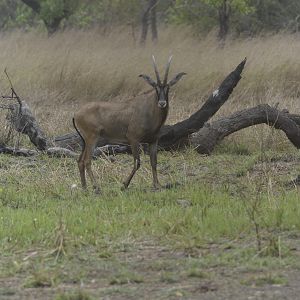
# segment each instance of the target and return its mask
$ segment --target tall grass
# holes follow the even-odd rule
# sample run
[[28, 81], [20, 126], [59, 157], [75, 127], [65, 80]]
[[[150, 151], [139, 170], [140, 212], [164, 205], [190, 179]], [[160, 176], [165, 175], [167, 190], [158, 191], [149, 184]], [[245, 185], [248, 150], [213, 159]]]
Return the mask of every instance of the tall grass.
[[[96, 31], [66, 31], [49, 38], [42, 34], [36, 33], [13, 32], [8, 34], [2, 34], [0, 41], [0, 64], [3, 69], [7, 67], [17, 90], [22, 98], [26, 99], [34, 109], [45, 131], [51, 136], [68, 131], [71, 127], [70, 119], [77, 107], [88, 101], [117, 101], [127, 98], [148, 88], [137, 76], [142, 73], [153, 74], [150, 57], [152, 53], [156, 55], [161, 71], [170, 53], [175, 55], [170, 75], [183, 70], [189, 74], [173, 89], [171, 97], [172, 104], [168, 122], [173, 123], [187, 116], [200, 106], [221, 81], [245, 56], [249, 59], [242, 80], [229, 100], [215, 117], [226, 115], [238, 110], [261, 103], [280, 104], [279, 108], [287, 108], [295, 112], [300, 110], [299, 93], [300, 71], [300, 38], [293, 35], [280, 35], [242, 40], [227, 41], [225, 47], [221, 49], [213, 38], [199, 39], [194, 37], [188, 29], [173, 28], [161, 31], [158, 46], [148, 45], [144, 49], [135, 44], [130, 33], [125, 30], [117, 30], [106, 37]], [[237, 134], [233, 136], [257, 147], [259, 130], [251, 128], [248, 134]], [[2, 74], [0, 85], [2, 94], [8, 90], [8, 84]], [[285, 141], [280, 133], [277, 144]], [[117, 95], [119, 99], [110, 100]], [[283, 148], [289, 143], [284, 143]]]

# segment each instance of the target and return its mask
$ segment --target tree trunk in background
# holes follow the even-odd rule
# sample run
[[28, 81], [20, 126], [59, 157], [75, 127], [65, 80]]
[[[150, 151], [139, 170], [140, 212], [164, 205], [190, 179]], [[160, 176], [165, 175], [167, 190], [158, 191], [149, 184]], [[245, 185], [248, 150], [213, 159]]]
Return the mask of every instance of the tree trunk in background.
[[142, 28], [141, 32], [140, 45], [144, 46], [146, 42], [148, 30], [148, 15], [149, 13], [147, 9], [143, 9], [142, 17], [141, 22]]
[[59, 27], [61, 22], [64, 17], [58, 17], [53, 19], [49, 22], [44, 20], [43, 21], [47, 29], [48, 35], [49, 36], [53, 35], [54, 33], [58, 31]]
[[228, 0], [223, 0], [223, 2], [220, 8], [219, 9], [219, 32], [218, 36], [220, 41], [223, 42], [224, 42], [226, 38], [229, 31], [229, 22], [230, 10], [230, 6], [227, 1]]
[[154, 0], [153, 3], [151, 11], [151, 16], [150, 14], [151, 19], [151, 23], [152, 39], [153, 43], [155, 43], [156, 45], [158, 38], [157, 21], [156, 10], [157, 0]]
[[141, 20], [142, 26], [140, 43], [143, 47], [146, 43], [147, 35], [148, 33], [149, 19], [151, 19], [152, 41], [156, 42], [158, 37], [156, 21], [156, 10], [157, 0], [148, 0], [146, 4], [143, 7], [142, 17]]

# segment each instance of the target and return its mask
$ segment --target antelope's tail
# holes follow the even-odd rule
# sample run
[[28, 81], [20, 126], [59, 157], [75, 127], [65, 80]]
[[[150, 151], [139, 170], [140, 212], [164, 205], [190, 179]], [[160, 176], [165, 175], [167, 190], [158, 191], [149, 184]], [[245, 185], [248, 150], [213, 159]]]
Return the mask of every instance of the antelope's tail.
[[75, 118], [73, 117], [72, 119], [73, 125], [76, 131], [82, 140], [83, 143], [82, 154], [85, 149], [86, 145], [86, 144], [85, 140], [78, 129], [75, 122]]

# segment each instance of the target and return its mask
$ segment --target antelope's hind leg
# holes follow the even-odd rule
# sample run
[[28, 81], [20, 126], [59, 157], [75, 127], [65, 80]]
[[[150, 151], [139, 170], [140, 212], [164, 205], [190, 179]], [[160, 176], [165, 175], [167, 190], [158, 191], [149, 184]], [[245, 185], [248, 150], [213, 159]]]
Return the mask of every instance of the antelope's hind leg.
[[85, 145], [84, 147], [77, 162], [78, 164], [79, 171], [80, 175], [81, 183], [83, 189], [86, 189], [87, 187], [85, 172], [85, 167], [84, 158], [86, 150], [86, 149]]
[[95, 145], [97, 141], [97, 136], [96, 136], [92, 138], [94, 139], [90, 139], [90, 141], [86, 146], [86, 150], [84, 160], [86, 170], [89, 177], [92, 183], [93, 187], [94, 190], [96, 194], [100, 194], [101, 192], [100, 188], [96, 181], [94, 174], [92, 170], [91, 163], [92, 165], [92, 157]]

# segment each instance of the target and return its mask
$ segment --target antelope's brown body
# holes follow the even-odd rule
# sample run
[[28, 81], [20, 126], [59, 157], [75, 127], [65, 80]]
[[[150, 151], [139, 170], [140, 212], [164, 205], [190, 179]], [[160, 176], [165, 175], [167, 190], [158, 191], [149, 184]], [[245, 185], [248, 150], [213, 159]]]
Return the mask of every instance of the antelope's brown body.
[[75, 128], [83, 139], [84, 145], [83, 150], [78, 161], [82, 187], [86, 188], [86, 182], [85, 171], [87, 171], [95, 189], [98, 190], [95, 178], [91, 168], [91, 160], [94, 147], [99, 137], [106, 139], [111, 143], [130, 144], [134, 160], [134, 166], [132, 171], [128, 177], [124, 182], [124, 188], [127, 188], [132, 178], [140, 166], [139, 143], [148, 143], [153, 176], [153, 184], [156, 189], [160, 186], [158, 181], [156, 168], [157, 164], [157, 144], [159, 132], [167, 117], [169, 106], [168, 95], [170, 86], [174, 85], [185, 73], [179, 73], [174, 79], [167, 83], [167, 79], [171, 58], [167, 65], [163, 84], [160, 80], [155, 61], [153, 56], [153, 60], [157, 81], [156, 82], [146, 75], [139, 75], [155, 89], [152, 92], [139, 95], [132, 99], [122, 103], [104, 102], [91, 102], [82, 107], [74, 116], [73, 122]]

